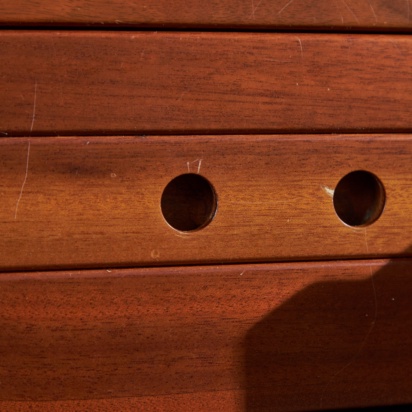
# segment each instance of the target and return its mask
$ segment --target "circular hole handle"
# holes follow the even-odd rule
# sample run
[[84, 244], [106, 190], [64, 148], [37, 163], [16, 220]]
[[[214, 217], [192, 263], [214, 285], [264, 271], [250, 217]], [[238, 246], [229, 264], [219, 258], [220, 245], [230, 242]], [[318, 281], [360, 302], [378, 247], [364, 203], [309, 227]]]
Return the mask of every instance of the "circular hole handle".
[[189, 232], [201, 229], [208, 225], [214, 218], [217, 208], [217, 197], [213, 187], [207, 179], [200, 175], [192, 173], [187, 173], [176, 177], [165, 187], [161, 199], [161, 208], [163, 216], [167, 223], [173, 228], [179, 231]]
[[373, 174], [367, 171], [357, 170], [345, 175], [338, 183], [335, 189], [333, 199], [333, 203], [336, 213], [342, 222], [353, 227], [370, 225], [380, 217], [383, 211], [385, 204], [385, 191], [382, 182]]

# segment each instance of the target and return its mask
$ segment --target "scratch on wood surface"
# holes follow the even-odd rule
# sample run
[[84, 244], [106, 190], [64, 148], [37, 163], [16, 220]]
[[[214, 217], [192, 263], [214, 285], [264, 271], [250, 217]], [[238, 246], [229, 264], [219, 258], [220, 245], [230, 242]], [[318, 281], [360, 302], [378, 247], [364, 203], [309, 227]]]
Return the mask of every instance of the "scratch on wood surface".
[[367, 237], [367, 230], [365, 227], [364, 231], [365, 243], [367, 254], [369, 254], [369, 247]]
[[[359, 346], [358, 349], [348, 362], [340, 369], [336, 372], [326, 384], [322, 393], [320, 403], [320, 408], [324, 407], [323, 406], [323, 401], [327, 390], [336, 378], [352, 365], [358, 358], [362, 352], [365, 347], [374, 328], [375, 327], [378, 315], [378, 303], [376, 287], [374, 277], [373, 271], [371, 266], [369, 266], [372, 294], [373, 294], [374, 310], [374, 315], [372, 320], [366, 332], [366, 333]], [[365, 240], [366, 238], [366, 228], [365, 230]], [[367, 239], [365, 244], [367, 245]], [[368, 316], [368, 314], [365, 315]]]
[[333, 198], [334, 194], [334, 190], [326, 186], [320, 185], [322, 186], [320, 186], [323, 191], [329, 196], [332, 198]]
[[368, 0], [369, 5], [373, 14], [375, 20], [375, 24], [377, 21], [377, 16], [373, 7], [371, 3], [371, 0]]
[[344, 21], [343, 16], [340, 9], [338, 2], [338, 0], [335, 0], [335, 5], [340, 15], [341, 20], [342, 24]]
[[187, 164], [188, 173], [191, 173], [191, 164], [198, 164], [197, 167], [197, 172], [195, 173], [199, 174], [200, 172], [201, 165], [202, 163], [202, 159], [197, 159], [193, 161], [190, 161], [186, 162]]
[[37, 80], [35, 80], [34, 89], [34, 99], [33, 103], [32, 120], [30, 130], [30, 136], [31, 134], [34, 126], [36, 111], [37, 93]]
[[283, 6], [278, 12], [277, 14], [279, 15], [288, 7], [292, 4], [294, 0], [291, 0]]
[[182, 238], [187, 238], [191, 235], [189, 233], [183, 232], [175, 232], [175, 235]]
[[395, 48], [399, 51], [402, 56], [403, 56], [403, 54], [400, 48], [399, 47], [399, 46], [396, 41], [391, 41], [391, 43], [394, 47]]
[[6, 136], [8, 136], [8, 133], [4, 132], [0, 132], [0, 134], [2, 134]]
[[301, 57], [302, 59], [303, 57], [303, 48], [301, 39], [298, 37], [296, 37], [296, 38], [298, 42], [300, 47]]
[[255, 18], [255, 13], [262, 1], [263, 0], [259, 0], [259, 1], [256, 5], [255, 7], [254, 0], [252, 0], [252, 12], [250, 18], [251, 16], [254, 20]]
[[30, 150], [30, 146], [31, 144], [29, 139], [28, 144], [27, 152], [26, 165], [25, 176], [22, 184], [18, 199], [16, 204], [15, 211], [15, 216], [14, 218], [16, 221], [17, 217], [18, 209], [20, 201], [22, 197], [25, 185], [27, 180], [28, 174], [29, 164]]
[[[58, 84], [60, 105], [63, 107], [65, 106], [65, 94], [63, 90], [63, 87], [64, 81], [60, 71], [55, 74], [58, 76]], [[49, 36], [51, 37], [51, 41], [53, 56], [54, 59], [59, 60], [57, 50], [56, 44], [56, 40], [55, 36]]]
[[346, 7], [352, 15], [358, 24], [359, 22], [359, 21], [357, 17], [353, 11], [348, 5], [346, 1], [347, 0], [341, 0]]
[[159, 260], [160, 256], [160, 252], [159, 251], [154, 249], [154, 250], [151, 251], [151, 257], [156, 260]]
[[265, 59], [264, 61], [274, 62], [281, 63], [291, 63], [291, 60], [285, 60], [269, 59]]
[[320, 408], [323, 408], [323, 404], [324, 396], [327, 390], [335, 379], [355, 362], [363, 350], [375, 326], [377, 317], [377, 298], [375, 286], [373, 278], [373, 274], [371, 277], [371, 282], [372, 282], [375, 301], [375, 315], [372, 321], [369, 326], [367, 331], [357, 351], [353, 356], [348, 363], [335, 373], [326, 385], [322, 393], [320, 405]]

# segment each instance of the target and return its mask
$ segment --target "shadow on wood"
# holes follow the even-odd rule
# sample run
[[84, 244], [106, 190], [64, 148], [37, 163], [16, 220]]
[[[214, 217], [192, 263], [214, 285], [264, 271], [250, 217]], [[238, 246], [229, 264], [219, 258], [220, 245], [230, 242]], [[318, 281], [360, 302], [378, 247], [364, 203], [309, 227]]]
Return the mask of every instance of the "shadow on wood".
[[399, 259], [390, 262], [375, 274], [360, 281], [337, 281], [314, 283], [299, 292], [251, 328], [245, 338], [245, 366], [246, 408], [247, 412], [258, 411], [313, 410], [332, 408], [393, 405], [412, 402], [412, 322], [411, 309], [412, 273], [410, 261]]
[[229, 411], [305, 410], [411, 402], [412, 326], [411, 314], [412, 260], [399, 258], [391, 260], [363, 260], [133, 269], [16, 273], [0, 273], [0, 410], [97, 410], [130, 410]]

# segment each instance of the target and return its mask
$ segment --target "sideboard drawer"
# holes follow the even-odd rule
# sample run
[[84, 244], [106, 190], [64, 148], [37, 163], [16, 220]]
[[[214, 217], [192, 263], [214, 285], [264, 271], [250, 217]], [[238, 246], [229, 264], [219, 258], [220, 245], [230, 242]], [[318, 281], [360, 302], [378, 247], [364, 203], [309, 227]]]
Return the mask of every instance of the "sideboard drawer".
[[170, 409], [213, 410], [218, 405], [224, 410], [254, 411], [275, 410], [309, 410], [355, 406], [385, 405], [412, 402], [412, 382], [409, 378], [412, 365], [412, 327], [410, 290], [412, 286], [412, 260], [381, 260], [167, 268], [19, 273], [0, 273], [0, 346], [1, 350], [0, 387], [0, 406], [3, 410], [38, 405], [60, 406], [64, 410], [112, 407], [118, 410], [124, 408], [152, 410]]

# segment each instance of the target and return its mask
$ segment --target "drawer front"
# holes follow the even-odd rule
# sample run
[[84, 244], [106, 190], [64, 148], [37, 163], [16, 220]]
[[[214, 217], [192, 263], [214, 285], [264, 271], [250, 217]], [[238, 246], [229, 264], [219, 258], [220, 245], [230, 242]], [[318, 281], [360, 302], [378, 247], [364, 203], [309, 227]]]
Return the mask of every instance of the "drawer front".
[[310, 132], [403, 132], [412, 130], [411, 110], [412, 104], [412, 37], [402, 35], [368, 35], [249, 33], [148, 32], [2, 31], [0, 35], [0, 53], [2, 57], [0, 72], [0, 92], [3, 100], [0, 106], [1, 132], [3, 136], [122, 134], [189, 134]]
[[16, 0], [12, 2], [1, 0], [0, 5], [0, 24], [12, 26], [51, 26], [109, 28], [116, 29], [124, 27], [184, 28], [245, 29], [321, 30], [326, 31], [340, 30], [349, 31], [359, 30], [366, 31], [411, 31], [412, 27], [410, 4], [402, 0], [374, 0], [370, 2], [351, 0], [337, 2], [322, 0], [301, 0], [297, 1], [275, 0], [268, 2], [256, 0], [245, 2], [237, 0], [216, 0], [205, 2], [201, 0], [149, 0], [142, 2], [127, 0], [96, 0], [90, 1], [80, 0], [74, 1], [62, 0], [57, 3], [52, 0], [39, 0], [34, 3], [30, 0]]
[[[177, 264], [295, 260], [404, 255], [412, 240], [412, 181], [412, 143], [410, 135], [350, 136], [289, 136], [146, 137], [89, 137], [4, 139], [0, 141], [0, 190], [2, 194], [2, 206], [0, 210], [0, 266], [2, 270], [142, 266]], [[355, 178], [343, 187], [340, 181], [355, 171]]]
[[412, 402], [410, 371], [412, 366], [411, 303], [412, 260], [370, 260], [360, 261], [195, 267], [32, 273], [4, 273], [0, 275], [1, 344], [0, 399], [3, 409], [24, 408], [25, 403], [73, 408], [136, 407], [158, 410], [171, 405], [188, 411], [194, 406], [207, 411], [219, 404], [225, 410], [253, 411], [272, 410], [309, 410], [355, 406], [394, 404]]

